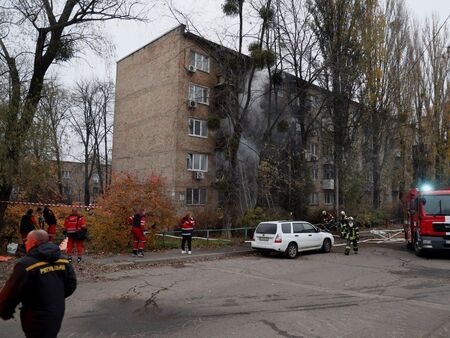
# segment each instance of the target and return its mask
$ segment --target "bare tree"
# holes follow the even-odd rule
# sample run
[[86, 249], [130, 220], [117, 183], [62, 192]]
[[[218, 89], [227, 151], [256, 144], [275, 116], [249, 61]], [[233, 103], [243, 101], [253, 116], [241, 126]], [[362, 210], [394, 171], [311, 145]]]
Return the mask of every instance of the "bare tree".
[[[73, 104], [70, 110], [70, 121], [74, 132], [77, 136], [83, 148], [82, 161], [84, 164], [84, 202], [87, 206], [91, 201], [91, 180], [94, 173], [98, 175], [101, 190], [104, 190], [103, 169], [108, 166], [103, 162], [102, 153], [105, 139], [111, 131], [111, 123], [109, 119], [109, 111], [111, 103], [111, 85], [103, 83], [97, 80], [90, 80], [78, 82], [72, 96]], [[108, 154], [108, 143], [104, 152]], [[106, 121], [106, 130], [105, 127], [105, 119]]]
[[449, 169], [447, 160], [446, 160], [449, 142], [448, 139], [448, 132], [449, 128], [448, 124], [450, 113], [446, 108], [446, 95], [449, 86], [450, 60], [450, 40], [448, 26], [441, 24], [438, 15], [434, 14], [431, 19], [426, 21], [422, 34], [424, 50], [424, 57], [423, 70], [426, 99], [425, 106], [431, 140], [429, 141], [433, 171], [430, 173], [434, 178], [437, 184], [446, 184], [445, 179]]
[[[52, 64], [65, 62], [86, 46], [98, 50], [106, 46], [101, 44], [102, 37], [97, 31], [96, 22], [118, 19], [126, 20], [135, 19], [139, 16], [138, 9], [139, 1], [135, 0], [68, 0], [55, 2], [47, 0], [29, 1], [1, 0], [2, 15], [0, 22], [0, 63], [6, 71], [3, 75], [7, 80], [9, 90], [8, 95], [8, 108], [4, 121], [5, 127], [1, 139], [0, 192], [0, 201], [9, 200], [14, 180], [18, 174], [17, 170], [23, 150], [25, 138], [32, 124], [41, 95], [45, 77]], [[3, 225], [3, 219], [7, 204], [2, 203], [0, 207], [0, 229]]]
[[63, 150], [66, 143], [67, 129], [69, 102], [66, 91], [59, 86], [56, 82], [56, 80], [51, 80], [44, 85], [43, 96], [38, 106], [37, 114], [44, 117], [48, 125], [49, 131], [48, 140], [50, 144], [51, 158], [55, 160], [56, 164], [57, 183], [60, 196], [63, 196], [62, 173], [62, 168]]
[[[398, 114], [408, 107], [395, 105], [399, 102], [395, 95], [402, 95], [399, 90], [401, 74], [404, 70], [407, 60], [405, 56], [409, 37], [407, 17], [402, 1], [389, 0], [383, 10], [378, 1], [371, 1], [366, 3], [364, 15], [364, 23], [361, 40], [363, 56], [362, 61], [363, 83], [360, 93], [360, 102], [364, 111], [362, 132], [363, 138], [367, 140], [364, 145], [364, 161], [370, 165], [365, 171], [370, 174], [372, 186], [372, 207], [376, 210], [381, 207], [382, 184], [383, 178], [382, 173], [388, 164], [392, 165], [395, 159], [395, 153], [390, 150], [397, 147], [398, 141], [396, 132], [399, 127], [396, 123]], [[385, 183], [392, 180], [388, 177], [384, 177]]]
[[340, 190], [339, 184], [342, 177], [345, 173], [344, 167], [346, 154], [350, 154], [350, 149], [354, 142], [354, 137], [361, 117], [359, 109], [352, 109], [353, 100], [361, 81], [361, 28], [364, 24], [362, 19], [364, 11], [363, 2], [359, 0], [338, 0], [334, 1], [322, 0], [310, 0], [309, 9], [314, 19], [314, 31], [319, 42], [324, 69], [320, 82], [323, 87], [328, 92], [326, 100], [327, 108], [331, 117], [333, 126], [332, 131], [333, 135], [332, 142], [334, 146], [335, 184], [335, 209], [339, 210]]

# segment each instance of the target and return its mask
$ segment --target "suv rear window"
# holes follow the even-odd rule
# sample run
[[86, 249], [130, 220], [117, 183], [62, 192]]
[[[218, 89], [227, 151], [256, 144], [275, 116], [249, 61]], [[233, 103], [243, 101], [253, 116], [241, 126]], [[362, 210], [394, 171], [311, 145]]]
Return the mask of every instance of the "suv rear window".
[[282, 223], [281, 226], [282, 228], [282, 232], [285, 233], [291, 233], [291, 224], [289, 223]]
[[255, 232], [257, 233], [266, 234], [276, 234], [277, 230], [277, 224], [275, 223], [260, 223], [257, 227]]

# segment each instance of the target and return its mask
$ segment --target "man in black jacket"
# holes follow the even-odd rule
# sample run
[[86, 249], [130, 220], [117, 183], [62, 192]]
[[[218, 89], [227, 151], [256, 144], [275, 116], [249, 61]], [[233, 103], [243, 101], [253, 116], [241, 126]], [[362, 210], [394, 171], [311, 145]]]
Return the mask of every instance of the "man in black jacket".
[[22, 303], [20, 316], [23, 330], [27, 338], [52, 338], [57, 337], [63, 319], [65, 308], [65, 298], [69, 296], [75, 291], [77, 283], [75, 273], [68, 260], [62, 258], [59, 247], [52, 243], [48, 243], [48, 234], [43, 230], [33, 230], [27, 237], [26, 246], [27, 256], [23, 257], [15, 266], [12, 274], [0, 292], [0, 317], [5, 320], [13, 318], [16, 306]]

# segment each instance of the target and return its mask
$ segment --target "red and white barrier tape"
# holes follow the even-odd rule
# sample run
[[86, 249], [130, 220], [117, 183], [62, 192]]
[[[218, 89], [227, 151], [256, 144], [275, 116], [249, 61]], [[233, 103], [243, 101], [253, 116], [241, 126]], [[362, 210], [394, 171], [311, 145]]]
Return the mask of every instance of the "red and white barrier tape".
[[23, 205], [44, 206], [59, 207], [76, 208], [85, 208], [96, 209], [101, 208], [101, 206], [93, 204], [89, 205], [73, 204], [50, 203], [37, 202], [17, 201], [0, 201], [0, 203], [6, 204], [10, 204], [15, 205], [15, 204], [19, 205]]

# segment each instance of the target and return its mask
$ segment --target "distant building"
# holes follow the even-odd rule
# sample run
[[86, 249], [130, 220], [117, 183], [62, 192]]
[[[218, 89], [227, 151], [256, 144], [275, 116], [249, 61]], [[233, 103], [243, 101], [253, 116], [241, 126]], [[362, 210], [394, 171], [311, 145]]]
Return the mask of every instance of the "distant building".
[[[62, 200], [68, 203], [84, 203], [84, 194], [85, 190], [84, 183], [84, 163], [78, 162], [62, 161], [62, 194], [63, 192]], [[94, 171], [91, 177], [89, 186], [91, 198], [91, 203], [94, 203], [101, 195], [101, 190], [99, 174], [95, 171]]]

